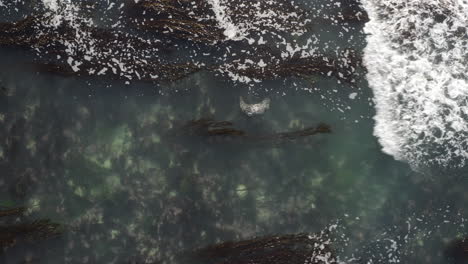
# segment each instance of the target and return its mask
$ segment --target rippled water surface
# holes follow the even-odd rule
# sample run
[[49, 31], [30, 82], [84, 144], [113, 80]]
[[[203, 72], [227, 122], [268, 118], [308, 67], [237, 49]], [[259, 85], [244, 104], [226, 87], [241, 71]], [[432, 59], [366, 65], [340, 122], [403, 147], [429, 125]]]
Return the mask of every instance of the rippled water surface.
[[[261, 1], [250, 6], [221, 0], [192, 1], [186, 12], [211, 26], [200, 34], [182, 33], [182, 23], [141, 29], [155, 19], [161, 23], [161, 13], [139, 13], [134, 1], [99, 1], [92, 3], [68, 0], [43, 0], [32, 3], [15, 0], [0, 0], [0, 209], [27, 207], [25, 215], [8, 219], [0, 215], [0, 246], [9, 226], [38, 219], [48, 219], [61, 225], [60, 234], [52, 238], [31, 240], [19, 238], [0, 252], [0, 263], [200, 263], [188, 256], [198, 249], [221, 242], [242, 240], [265, 236], [305, 233], [325, 235], [336, 252], [337, 262], [322, 261], [316, 263], [462, 263], [449, 258], [447, 249], [453, 241], [466, 236], [467, 172], [466, 168], [467, 84], [466, 4], [463, 0], [419, 1], [408, 5], [396, 0], [354, 2], [337, 0]], [[230, 121], [217, 126], [235, 132], [214, 136], [193, 127], [195, 120]], [[240, 96], [250, 105], [269, 98], [269, 107], [260, 114], [247, 115], [240, 106]], [[331, 132], [302, 136], [298, 132], [321, 125], [331, 128]]]

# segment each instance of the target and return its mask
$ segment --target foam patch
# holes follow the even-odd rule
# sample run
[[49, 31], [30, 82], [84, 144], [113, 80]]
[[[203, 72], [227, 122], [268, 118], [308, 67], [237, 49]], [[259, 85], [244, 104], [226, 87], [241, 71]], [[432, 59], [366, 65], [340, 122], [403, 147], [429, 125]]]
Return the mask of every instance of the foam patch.
[[426, 166], [461, 167], [465, 165], [468, 157], [468, 48], [467, 40], [468, 2], [460, 0], [417, 0], [411, 1], [389, 0], [366, 0], [362, 2], [369, 15], [370, 20], [365, 27], [365, 31], [368, 35], [364, 58], [364, 64], [368, 69], [367, 79], [374, 93], [376, 108], [374, 135], [378, 138], [384, 151], [399, 160], [405, 160], [415, 166]]

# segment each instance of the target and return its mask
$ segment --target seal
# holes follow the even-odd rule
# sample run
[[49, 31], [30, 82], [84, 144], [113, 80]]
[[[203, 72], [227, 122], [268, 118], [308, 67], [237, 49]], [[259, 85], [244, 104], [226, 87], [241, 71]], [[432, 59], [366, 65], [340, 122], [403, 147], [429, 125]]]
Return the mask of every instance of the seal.
[[244, 100], [242, 96], [240, 96], [240, 107], [243, 112], [249, 116], [258, 115], [262, 114], [267, 110], [269, 109], [270, 104], [270, 100], [269, 98], [265, 98], [262, 102], [255, 104], [247, 104]]

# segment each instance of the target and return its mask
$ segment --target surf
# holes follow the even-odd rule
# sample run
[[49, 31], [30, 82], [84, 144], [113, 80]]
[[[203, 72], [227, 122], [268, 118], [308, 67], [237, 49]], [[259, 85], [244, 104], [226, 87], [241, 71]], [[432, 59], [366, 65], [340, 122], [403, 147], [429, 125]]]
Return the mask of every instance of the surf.
[[468, 154], [468, 46], [467, 42], [468, 2], [461, 0], [417, 0], [408, 2], [397, 0], [364, 0], [362, 3], [370, 18], [364, 29], [367, 41], [363, 60], [368, 72], [366, 77], [373, 92], [376, 110], [374, 134], [378, 139], [384, 152], [399, 160], [406, 161], [415, 167], [430, 166], [453, 167], [462, 167], [467, 164]]

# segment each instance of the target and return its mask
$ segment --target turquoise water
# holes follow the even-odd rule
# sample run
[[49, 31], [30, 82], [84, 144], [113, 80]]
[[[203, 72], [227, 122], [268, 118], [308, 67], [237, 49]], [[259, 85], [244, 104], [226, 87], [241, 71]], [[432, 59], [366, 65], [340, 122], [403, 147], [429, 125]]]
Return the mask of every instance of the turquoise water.
[[[257, 236], [306, 232], [314, 233], [329, 229], [341, 262], [351, 263], [447, 263], [442, 251], [450, 241], [467, 233], [464, 224], [467, 185], [466, 169], [460, 168], [450, 170], [442, 168], [414, 170], [405, 162], [383, 153], [373, 131], [375, 111], [372, 92], [362, 73], [354, 85], [340, 83], [335, 79], [315, 75], [313, 83], [291, 78], [250, 85], [235, 82], [215, 73], [203, 71], [172, 83], [126, 82], [96, 77], [70, 77], [37, 72], [24, 65], [34, 60], [33, 55], [21, 50], [1, 48], [0, 77], [4, 91], [0, 96], [0, 203], [4, 206], [27, 206], [29, 218], [49, 218], [65, 226], [64, 234], [57, 238], [7, 249], [0, 259], [4, 263], [178, 263], [178, 257], [197, 248], [225, 241], [246, 239]], [[253, 134], [294, 131], [323, 122], [331, 126], [332, 133], [317, 135], [279, 145], [267, 144], [241, 144], [228, 138], [209, 140], [180, 133], [180, 127], [187, 121], [207, 117], [220, 121], [232, 121], [236, 127]], [[260, 116], [248, 117], [239, 108], [239, 95], [257, 102], [266, 97], [271, 99], [270, 109]], [[360, 25], [352, 32], [358, 38], [353, 48], [360, 49], [365, 45]], [[311, 91], [300, 88], [305, 86], [318, 88]], [[326, 28], [320, 36], [327, 40]], [[352, 100], [350, 94], [355, 92], [357, 96]], [[334, 42], [342, 40], [331, 37]]]

